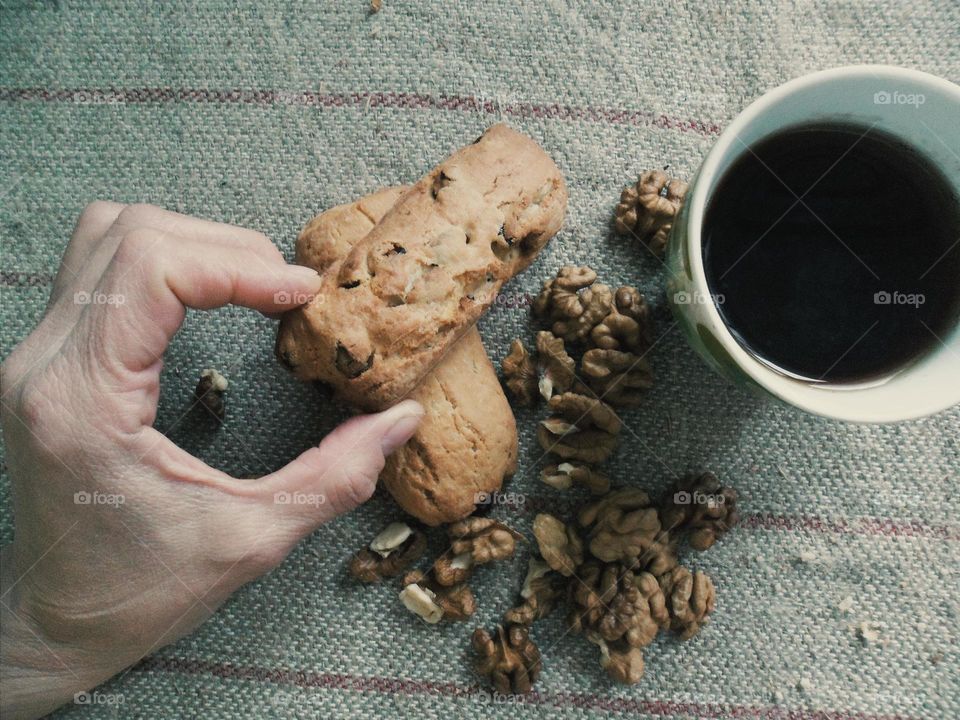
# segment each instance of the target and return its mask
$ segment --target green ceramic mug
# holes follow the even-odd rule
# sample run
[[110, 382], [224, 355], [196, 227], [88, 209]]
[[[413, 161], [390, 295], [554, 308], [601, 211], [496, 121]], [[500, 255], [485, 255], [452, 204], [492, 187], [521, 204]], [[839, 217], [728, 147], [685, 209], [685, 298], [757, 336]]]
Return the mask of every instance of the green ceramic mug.
[[[706, 209], [723, 173], [752, 145], [778, 131], [798, 125], [842, 122], [872, 125], [902, 140], [938, 167], [960, 198], [960, 86], [925, 73], [896, 67], [863, 65], [832, 69], [801, 77], [774, 89], [751, 104], [724, 131], [692, 181], [683, 206], [675, 222], [667, 247], [667, 294], [676, 318], [692, 345], [716, 371], [738, 383], [812, 413], [838, 419], [861, 422], [894, 422], [928, 415], [960, 403], [960, 324], [930, 353], [881, 379], [862, 383], [815, 382], [786, 375], [763, 362], [737, 341], [723, 320], [716, 304], [724, 299], [711, 296], [703, 268], [702, 241]], [[910, 112], [903, 104], [910, 99], [923, 98], [922, 112]]]

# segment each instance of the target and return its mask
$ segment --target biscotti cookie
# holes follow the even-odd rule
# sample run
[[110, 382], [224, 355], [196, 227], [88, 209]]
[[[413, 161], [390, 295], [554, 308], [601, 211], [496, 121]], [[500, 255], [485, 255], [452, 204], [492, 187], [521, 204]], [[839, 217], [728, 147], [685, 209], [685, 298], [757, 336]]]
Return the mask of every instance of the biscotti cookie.
[[278, 357], [303, 380], [320, 380], [333, 386], [344, 400], [363, 409], [384, 409], [408, 395], [491, 304], [504, 282], [528, 265], [561, 225], [568, 197], [561, 172], [535, 141], [503, 125], [495, 125], [469, 146], [448, 157], [404, 194], [377, 226], [326, 272], [319, 293], [311, 303], [284, 315], [277, 344]]
[[[433, 525], [456, 521], [472, 513], [478, 498], [491, 495], [500, 488], [504, 477], [515, 472], [517, 459], [517, 436], [515, 419], [476, 328], [472, 326], [410, 395], [424, 407], [425, 415], [412, 439], [388, 458], [380, 479], [402, 508], [425, 523]], [[396, 187], [382, 190], [352, 203], [332, 208], [314, 218], [303, 230], [296, 244], [296, 262], [322, 272], [349, 252], [350, 248], [364, 237], [408, 188]]]

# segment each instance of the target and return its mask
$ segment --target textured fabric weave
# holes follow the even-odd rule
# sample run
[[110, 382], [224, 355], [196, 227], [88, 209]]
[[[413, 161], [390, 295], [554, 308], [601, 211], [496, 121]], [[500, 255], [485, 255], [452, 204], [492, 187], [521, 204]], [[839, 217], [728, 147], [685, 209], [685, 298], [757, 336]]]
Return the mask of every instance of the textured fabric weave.
[[[922, 421], [884, 427], [845, 425], [762, 402], [723, 382], [688, 350], [665, 306], [662, 266], [646, 252], [610, 233], [611, 212], [622, 186], [644, 168], [665, 165], [689, 179], [721, 130], [746, 103], [773, 86], [809, 71], [858, 62], [896, 63], [960, 80], [960, 5], [956, 2], [835, 0], [626, 2], [384, 2], [374, 16], [362, 0], [312, 3], [148, 3], [118, 0], [89, 7], [56, 0], [0, 2], [0, 349], [4, 357], [36, 324], [74, 219], [93, 198], [140, 201], [265, 231], [290, 258], [297, 231], [315, 212], [389, 184], [409, 182], [498, 119], [535, 136], [564, 170], [571, 191], [568, 224], [534, 266], [505, 289], [520, 300], [565, 263], [590, 263], [609, 284], [635, 283], [655, 305], [659, 340], [651, 355], [657, 382], [643, 408], [626, 413], [622, 446], [607, 467], [614, 478], [659, 492], [675, 474], [707, 467], [741, 490], [744, 525], [710, 551], [688, 561], [715, 577], [720, 597], [714, 621], [690, 643], [660, 638], [646, 651], [647, 675], [635, 688], [614, 686], [597, 666], [596, 648], [566, 633], [559, 615], [536, 627], [546, 666], [537, 693], [521, 705], [481, 704], [467, 640], [476, 623], [491, 626], [512, 602], [528, 554], [477, 575], [478, 622], [426, 628], [401, 609], [394, 586], [359, 587], [345, 576], [345, 559], [398, 510], [382, 493], [354, 514], [321, 528], [268, 577], [243, 589], [205, 627], [102, 688], [125, 698], [118, 708], [68, 706], [60, 717], [183, 718], [601, 717], [960, 718], [958, 475], [960, 471], [960, 407]], [[157, 427], [203, 459], [237, 476], [264, 474], [308, 448], [345, 414], [293, 379], [273, 359], [274, 322], [237, 308], [191, 314], [167, 355]], [[527, 534], [536, 509], [571, 507], [570, 499], [537, 480], [542, 461], [532, 432], [538, 412], [519, 411], [521, 467], [509, 490], [527, 496], [523, 507], [499, 507], [495, 514]], [[182, 414], [201, 368], [220, 367], [230, 380], [227, 424], [215, 434]], [[514, 336], [531, 341], [535, 327], [522, 301], [495, 306], [479, 325], [489, 352], [498, 363]], [[0, 487], [0, 541], [14, 537], [5, 466]], [[864, 620], [879, 624], [882, 642], [864, 644], [852, 628]], [[855, 601], [849, 614], [836, 608], [847, 595]]]

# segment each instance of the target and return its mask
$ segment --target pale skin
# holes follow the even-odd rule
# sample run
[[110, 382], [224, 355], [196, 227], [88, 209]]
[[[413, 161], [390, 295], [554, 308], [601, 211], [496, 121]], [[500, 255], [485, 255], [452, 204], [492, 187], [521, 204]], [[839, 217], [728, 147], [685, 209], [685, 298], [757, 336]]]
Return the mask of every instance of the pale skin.
[[[15, 517], [15, 542], [2, 549], [0, 648], [0, 715], [11, 718], [38, 718], [198, 627], [239, 587], [276, 567], [303, 536], [371, 497], [386, 455], [410, 439], [424, 411], [417, 403], [407, 400], [382, 413], [352, 418], [287, 465], [259, 479], [236, 480], [183, 451], [152, 426], [156, 415], [163, 352], [184, 320], [185, 308], [209, 309], [233, 303], [273, 316], [302, 302], [320, 286], [320, 277], [310, 269], [288, 265], [270, 240], [256, 231], [192, 218], [150, 206], [98, 202], [88, 206], [77, 222], [40, 325], [2, 362], [2, 423]], [[276, 503], [277, 493], [298, 493], [314, 502]], [[99, 494], [100, 502], [77, 503], [76, 493]], [[113, 298], [113, 302], [77, 302], [84, 297]]]

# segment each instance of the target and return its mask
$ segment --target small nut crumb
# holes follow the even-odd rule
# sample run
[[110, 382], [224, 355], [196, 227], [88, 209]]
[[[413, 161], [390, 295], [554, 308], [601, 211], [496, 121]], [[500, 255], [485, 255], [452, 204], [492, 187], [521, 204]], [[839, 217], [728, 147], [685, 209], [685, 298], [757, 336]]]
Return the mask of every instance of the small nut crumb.
[[798, 559], [801, 563], [808, 564], [814, 562], [817, 558], [817, 554], [810, 550], [804, 550], [799, 553]]
[[837, 605], [837, 607], [840, 612], [845, 614], [851, 611], [854, 605], [854, 599], [850, 596], [845, 596]]
[[379, 12], [382, 8], [382, 0], [370, 0], [370, 13], [375, 14]]
[[224, 396], [229, 384], [227, 379], [215, 369], [207, 369], [202, 370], [198, 384], [194, 391], [194, 395], [198, 402], [221, 422], [225, 416], [225, 403]]
[[799, 680], [797, 685], [798, 689], [805, 693], [809, 693], [813, 689], [813, 685], [812, 681], [808, 678], [804, 677]]
[[881, 626], [877, 623], [871, 621], [863, 620], [856, 626], [856, 635], [866, 644], [879, 642], [881, 635]]

